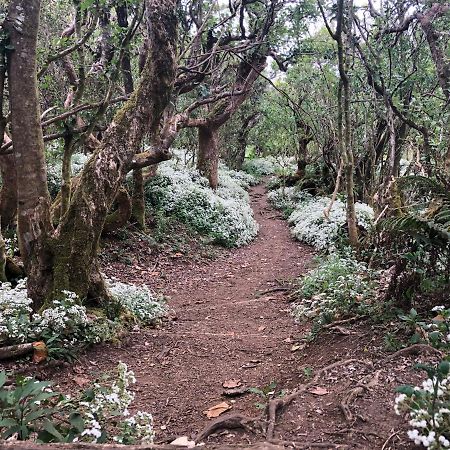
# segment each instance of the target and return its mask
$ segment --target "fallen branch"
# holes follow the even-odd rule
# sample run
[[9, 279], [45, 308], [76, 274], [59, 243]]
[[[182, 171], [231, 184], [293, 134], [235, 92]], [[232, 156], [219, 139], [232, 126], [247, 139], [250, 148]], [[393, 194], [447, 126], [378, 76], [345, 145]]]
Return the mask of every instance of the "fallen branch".
[[24, 343], [26, 344], [21, 344], [3, 347], [0, 348], [0, 360], [8, 359], [13, 358], [27, 354], [33, 352], [34, 348], [32, 343]]
[[366, 318], [366, 316], [355, 316], [350, 318], [332, 322], [323, 326], [322, 329], [331, 329], [340, 325], [354, 322]]
[[256, 433], [255, 429], [250, 426], [250, 424], [256, 424], [260, 422], [260, 418], [252, 418], [238, 414], [228, 414], [230, 415], [225, 415], [216, 419], [207, 425], [204, 429], [200, 431], [195, 439], [195, 442], [200, 442], [207, 438], [211, 434], [220, 430], [227, 429], [243, 429], [252, 433]]

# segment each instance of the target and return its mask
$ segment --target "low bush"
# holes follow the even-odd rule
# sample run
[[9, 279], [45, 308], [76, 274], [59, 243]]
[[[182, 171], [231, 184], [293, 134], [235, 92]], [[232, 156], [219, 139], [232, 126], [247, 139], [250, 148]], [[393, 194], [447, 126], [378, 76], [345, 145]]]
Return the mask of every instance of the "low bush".
[[300, 189], [296, 187], [282, 187], [270, 191], [268, 194], [268, 198], [275, 208], [281, 210], [287, 218], [289, 217], [298, 205], [300, 203], [311, 201], [313, 198], [309, 193]]
[[409, 438], [417, 445], [421, 445], [429, 449], [437, 450], [450, 448], [450, 374], [449, 376], [450, 363], [444, 360], [435, 367], [422, 365], [417, 367], [424, 370], [428, 373], [428, 377], [422, 384], [422, 386], [402, 386], [397, 389], [399, 393], [395, 401], [395, 412], [399, 415], [405, 415], [409, 420], [409, 424], [412, 428], [407, 433]]
[[274, 174], [277, 170], [278, 166], [274, 158], [270, 157], [263, 158], [258, 158], [246, 159], [243, 164], [242, 170], [258, 178], [265, 176]]
[[323, 325], [344, 318], [349, 315], [365, 315], [373, 309], [378, 286], [379, 273], [372, 271], [363, 263], [357, 261], [351, 256], [342, 256], [334, 254], [321, 259], [317, 267], [308, 272], [300, 281], [300, 287], [296, 292], [297, 300], [293, 307], [293, 315], [299, 321], [313, 320], [312, 337], [319, 331]]
[[22, 377], [17, 378], [13, 389], [4, 388], [7, 379], [5, 371], [0, 373], [0, 438], [5, 439], [32, 440], [38, 442], [82, 442], [93, 443], [116, 442], [122, 444], [151, 444], [154, 438], [153, 419], [151, 414], [139, 411], [131, 417], [128, 409], [136, 396], [129, 387], [137, 381], [132, 373], [123, 362], [119, 362], [114, 380], [106, 378], [102, 384], [94, 382], [92, 387], [79, 396], [72, 398], [53, 391], [50, 383]]
[[254, 220], [252, 210], [250, 206], [248, 194], [245, 189], [252, 183], [256, 182], [253, 177], [220, 167], [219, 176], [219, 186], [215, 191], [210, 188], [206, 179], [198, 174], [197, 170], [184, 166], [178, 166], [175, 161], [160, 165], [158, 174], [149, 181], [146, 187], [146, 194], [147, 206], [153, 216], [157, 218], [162, 215], [170, 216], [191, 227], [197, 232], [210, 237], [216, 243], [229, 247], [246, 245], [258, 234], [258, 223]]
[[[82, 346], [107, 340], [114, 339], [119, 329], [123, 326], [120, 317], [112, 320], [102, 316], [98, 317], [90, 312], [73, 293], [67, 291], [62, 293], [60, 298], [53, 301], [52, 306], [39, 313], [33, 313], [31, 308], [32, 300], [28, 297], [26, 287], [26, 280], [22, 280], [14, 288], [8, 283], [3, 283], [0, 287], [0, 344], [14, 344], [41, 340], [52, 343], [49, 347], [59, 354], [57, 349], [63, 348], [68, 351], [76, 346]], [[148, 325], [153, 323], [166, 314], [166, 306], [163, 299], [155, 296], [146, 286], [139, 287], [109, 280], [108, 285], [111, 292], [119, 304], [129, 316], [134, 318], [136, 322]]]
[[[328, 219], [323, 212], [329, 206], [331, 199], [327, 197], [315, 197], [297, 187], [285, 187], [269, 191], [268, 198], [277, 209], [281, 209], [288, 218], [288, 222], [293, 226], [292, 234], [300, 241], [313, 246], [318, 250], [329, 252], [333, 252], [339, 247], [345, 246], [347, 237], [346, 204], [338, 199], [333, 203]], [[367, 231], [371, 230], [374, 214], [373, 210], [369, 205], [362, 203], [356, 203], [355, 206], [359, 229]]]

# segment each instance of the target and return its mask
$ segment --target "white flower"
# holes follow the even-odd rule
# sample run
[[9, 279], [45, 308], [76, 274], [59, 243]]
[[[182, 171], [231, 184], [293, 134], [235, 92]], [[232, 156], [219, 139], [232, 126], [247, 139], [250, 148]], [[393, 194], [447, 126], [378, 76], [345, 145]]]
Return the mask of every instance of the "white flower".
[[433, 307], [431, 311], [435, 312], [439, 312], [444, 310], [445, 308], [445, 306], [441, 305]]

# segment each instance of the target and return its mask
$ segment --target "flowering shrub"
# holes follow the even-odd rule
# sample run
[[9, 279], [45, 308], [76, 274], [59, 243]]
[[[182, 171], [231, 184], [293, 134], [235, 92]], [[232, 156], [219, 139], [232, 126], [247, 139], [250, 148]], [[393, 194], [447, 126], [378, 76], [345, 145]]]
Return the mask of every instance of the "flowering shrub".
[[276, 173], [277, 165], [275, 159], [271, 157], [267, 157], [265, 158], [260, 158], [246, 159], [243, 164], [242, 170], [255, 176], [259, 178], [266, 175], [270, 175]]
[[177, 167], [175, 162], [171, 162], [160, 165], [158, 175], [152, 178], [146, 188], [147, 206], [156, 214], [161, 213], [175, 217], [182, 222], [190, 226], [199, 233], [212, 237], [215, 242], [227, 246], [241, 246], [247, 244], [257, 235], [258, 227], [249, 204], [248, 194], [245, 190], [252, 181], [234, 171], [222, 169], [219, 172], [219, 186], [215, 192], [208, 185], [207, 180], [194, 169], [184, 166]]
[[30, 316], [32, 311], [31, 307], [32, 301], [27, 294], [25, 280], [21, 280], [14, 290], [10, 283], [0, 283], [0, 342], [9, 341], [22, 343], [25, 342], [30, 331]]
[[313, 318], [313, 329], [318, 330], [323, 325], [338, 319], [349, 313], [365, 314], [371, 306], [378, 285], [376, 272], [369, 270], [365, 264], [357, 261], [350, 256], [346, 257], [333, 254], [322, 260], [316, 268], [310, 271], [301, 280], [297, 295], [299, 300], [293, 305], [293, 315], [297, 320], [302, 321]]
[[427, 448], [432, 449], [441, 449], [450, 448], [450, 378], [449, 371], [450, 365], [448, 361], [442, 361], [436, 368], [425, 366], [419, 366], [428, 372], [428, 378], [423, 382], [421, 387], [415, 386], [401, 386], [396, 390], [400, 393], [395, 400], [395, 412], [399, 415], [406, 414], [409, 418], [409, 423], [413, 428], [408, 431], [408, 436], [417, 445], [422, 445]]
[[273, 205], [277, 209], [281, 210], [285, 212], [289, 215], [293, 212], [295, 208], [299, 203], [303, 202], [312, 201], [312, 196], [308, 192], [300, 190], [296, 187], [282, 187], [273, 190], [268, 193], [268, 199]]
[[[324, 210], [330, 205], [330, 199], [326, 197], [318, 197], [298, 203], [288, 220], [290, 224], [294, 226], [292, 233], [298, 240], [314, 246], [317, 250], [333, 251], [339, 238], [342, 236], [346, 225], [346, 206], [342, 201], [337, 200], [333, 203], [328, 220], [324, 214]], [[356, 202], [355, 206], [358, 226], [366, 230], [370, 229], [373, 219], [373, 209], [366, 204]]]
[[116, 378], [108, 384], [95, 382], [92, 387], [77, 398], [62, 395], [52, 390], [49, 382], [39, 382], [30, 378], [19, 378], [16, 382], [17, 388], [13, 391], [8, 391], [3, 388], [6, 378], [5, 372], [0, 373], [0, 426], [1, 438], [37, 439], [41, 442], [84, 442], [93, 443], [113, 441], [125, 444], [151, 444], [154, 438], [153, 419], [151, 414], [139, 411], [131, 417], [128, 410], [136, 395], [128, 388], [136, 382], [133, 372], [128, 370], [127, 365], [119, 361]]
[[124, 308], [130, 312], [140, 321], [145, 324], [151, 324], [165, 315], [167, 311], [167, 307], [162, 297], [158, 297], [153, 294], [148, 287], [144, 285], [139, 287], [135, 285], [130, 285], [114, 280], [107, 280], [107, 284], [110, 291], [117, 300]]
[[[32, 314], [31, 306], [32, 300], [28, 297], [26, 287], [26, 280], [21, 280], [14, 289], [8, 282], [0, 285], [0, 342], [15, 343], [22, 343], [32, 340], [57, 341], [59, 346], [69, 348], [78, 343], [96, 343], [113, 338], [120, 325], [118, 320], [114, 321], [103, 318], [91, 316], [74, 293], [64, 291], [60, 298], [54, 301], [50, 307], [39, 313]], [[107, 280], [108, 287], [121, 306], [139, 321], [146, 324], [151, 324], [166, 313], [166, 306], [162, 299], [153, 295], [146, 286], [140, 287], [129, 285], [117, 281]]]

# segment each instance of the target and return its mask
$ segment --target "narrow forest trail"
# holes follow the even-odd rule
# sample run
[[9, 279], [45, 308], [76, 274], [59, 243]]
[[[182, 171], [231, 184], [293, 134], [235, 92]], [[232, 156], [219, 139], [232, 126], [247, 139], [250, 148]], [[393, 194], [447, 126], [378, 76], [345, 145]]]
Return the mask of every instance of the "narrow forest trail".
[[[91, 370], [112, 370], [119, 360], [126, 362], [136, 375], [136, 408], [154, 413], [158, 441], [165, 437], [186, 435], [193, 436], [209, 422], [203, 411], [225, 400], [232, 406], [231, 412], [244, 412], [252, 416], [260, 414], [254, 403], [262, 400], [254, 394], [237, 397], [234, 403], [222, 397], [222, 382], [231, 379], [239, 379], [244, 386], [262, 388], [274, 381], [282, 388], [292, 375], [291, 365], [296, 355], [290, 351], [298, 330], [290, 313], [285, 291], [273, 290], [291, 282], [307, 269], [313, 253], [310, 248], [302, 245], [291, 237], [286, 221], [268, 204], [264, 186], [258, 184], [250, 193], [255, 217], [260, 225], [259, 235], [251, 245], [221, 253], [218, 258], [208, 263], [176, 272], [166, 283], [164, 294], [171, 297], [169, 304], [177, 318], [158, 329], [134, 332], [126, 338], [126, 345], [119, 349], [108, 345], [95, 348], [82, 359], [78, 371], [86, 374]], [[141, 279], [151, 285], [152, 280]]]
[[[316, 388], [303, 393], [283, 411], [274, 436], [287, 442], [304, 441], [314, 442], [313, 447], [369, 449], [377, 448], [402, 450], [412, 448], [399, 431], [404, 426], [393, 410], [395, 386], [412, 381], [411, 362], [387, 359], [382, 345], [383, 333], [365, 327], [326, 333], [308, 346], [297, 344], [305, 329], [295, 323], [290, 313], [287, 291], [276, 289], [290, 284], [311, 266], [313, 250], [292, 239], [287, 224], [268, 203], [264, 185], [251, 188], [250, 196], [255, 216], [260, 225], [259, 235], [250, 245], [237, 249], [221, 251], [216, 259], [186, 262], [177, 257], [166, 268], [158, 266], [159, 276], [154, 275], [154, 259], [147, 263], [149, 256], [142, 247], [134, 265], [112, 265], [109, 270], [122, 278], [151, 285], [158, 279], [158, 291], [170, 297], [171, 318], [158, 328], [131, 331], [119, 346], [111, 344], [99, 345], [88, 351], [78, 362], [53, 376], [63, 391], [79, 390], [102, 373], [114, 371], [119, 360], [125, 362], [135, 373], [137, 379], [133, 409], [151, 412], [154, 416], [157, 442], [170, 442], [181, 435], [192, 439], [212, 421], [203, 412], [225, 400], [231, 407], [229, 413], [255, 417], [262, 413], [257, 404], [265, 405], [267, 400], [254, 393], [248, 393], [234, 398], [224, 397], [223, 381], [239, 380], [245, 388], [266, 388], [272, 381], [276, 383], [274, 398], [279, 398], [283, 391], [292, 392], [325, 367], [337, 366], [312, 384]], [[245, 445], [263, 440], [264, 436], [231, 429], [209, 437], [205, 448], [213, 448], [213, 443], [227, 446], [237, 443]], [[352, 391], [375, 376], [374, 387], [359, 392], [359, 402], [352, 397]], [[347, 421], [342, 412], [342, 402], [349, 394], [351, 399], [352, 418]], [[289, 448], [308, 448], [294, 444]], [[392, 445], [382, 445], [392, 439]]]

